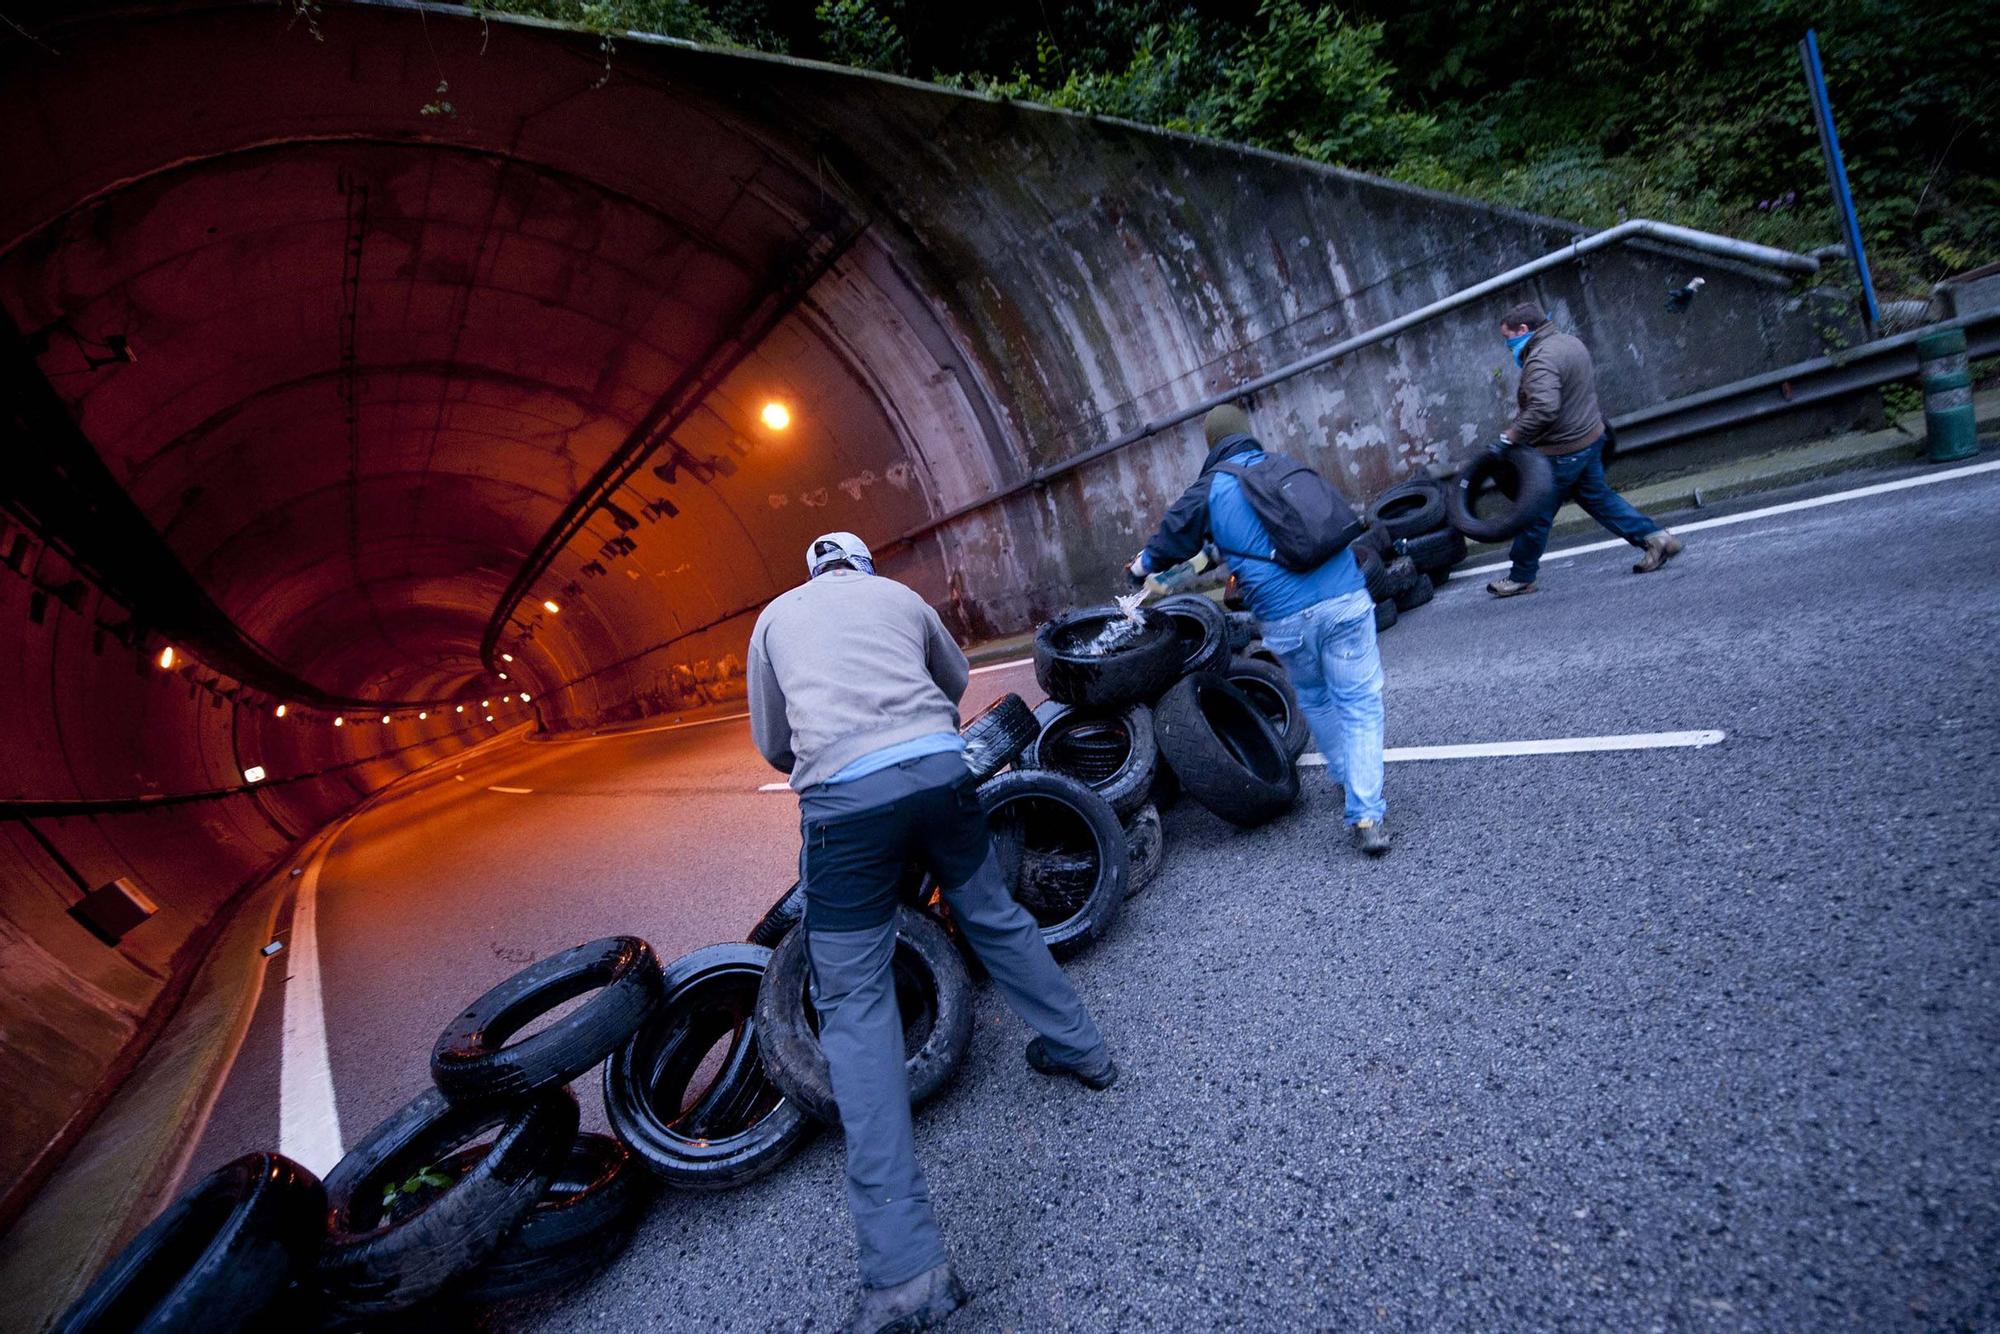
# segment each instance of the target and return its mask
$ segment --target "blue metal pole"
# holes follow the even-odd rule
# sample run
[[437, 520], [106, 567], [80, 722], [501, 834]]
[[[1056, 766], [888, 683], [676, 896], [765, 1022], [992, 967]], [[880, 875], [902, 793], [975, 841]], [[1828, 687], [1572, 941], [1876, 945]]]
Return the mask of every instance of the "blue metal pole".
[[1799, 47], [1813, 104], [1814, 115], [1826, 162], [1830, 187], [1842, 221], [1846, 242], [1859, 277], [1866, 323], [1872, 338], [1880, 316], [1861, 233], [1835, 126], [1814, 30], [1809, 29]]

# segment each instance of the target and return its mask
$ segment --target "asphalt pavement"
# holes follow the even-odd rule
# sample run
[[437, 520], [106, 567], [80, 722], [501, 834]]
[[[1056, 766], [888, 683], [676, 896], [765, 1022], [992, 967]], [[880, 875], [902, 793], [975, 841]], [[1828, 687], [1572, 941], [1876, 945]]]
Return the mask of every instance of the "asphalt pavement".
[[[976, 1297], [950, 1329], [1960, 1329], [2000, 1324], [1999, 821], [1993, 790], [2000, 716], [2000, 473], [1698, 532], [1665, 572], [1634, 578], [1622, 550], [1546, 564], [1540, 593], [1501, 603], [1461, 580], [1383, 637], [1391, 747], [1720, 728], [1713, 747], [1396, 763], [1387, 775], [1394, 854], [1367, 864], [1344, 845], [1337, 793], [1313, 770], [1300, 808], [1270, 828], [1239, 833], [1186, 802], [1167, 813], [1167, 869], [1071, 969], [1118, 1054], [1122, 1082], [1103, 1095], [1035, 1076], [1020, 1059], [1027, 1033], [989, 989], [958, 1081], [917, 1116], [917, 1140], [958, 1267]], [[645, 935], [665, 957], [741, 935], [793, 878], [796, 811], [732, 722], [507, 748], [358, 818], [335, 843], [320, 877], [318, 922], [331, 1067], [347, 1144], [423, 1086], [430, 1041], [469, 998], [526, 962], [603, 933]], [[580, 1288], [470, 1317], [492, 1329], [827, 1329], [843, 1315], [854, 1265], [835, 1136], [823, 1135], [771, 1176], [728, 1194], [666, 1194], [619, 1261]], [[197, 1156], [196, 1170], [276, 1140], [282, 982], [269, 989]], [[975, 677], [976, 703], [1033, 681], [1016, 667]]]

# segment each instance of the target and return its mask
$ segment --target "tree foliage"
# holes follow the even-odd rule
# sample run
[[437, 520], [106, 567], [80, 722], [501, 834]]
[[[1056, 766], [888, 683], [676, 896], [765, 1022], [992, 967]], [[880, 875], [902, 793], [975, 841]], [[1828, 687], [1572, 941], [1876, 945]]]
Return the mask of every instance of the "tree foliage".
[[492, 0], [491, 8], [810, 56], [1251, 144], [1596, 225], [1646, 215], [1798, 248], [1839, 240], [1795, 46], [1808, 27], [1816, 27], [1865, 235], [1883, 287], [1916, 291], [1933, 279], [2000, 257], [2000, 51], [1991, 0], [1353, 0], [1344, 9], [1302, 0], [993, 0], [977, 8], [876, 0]]

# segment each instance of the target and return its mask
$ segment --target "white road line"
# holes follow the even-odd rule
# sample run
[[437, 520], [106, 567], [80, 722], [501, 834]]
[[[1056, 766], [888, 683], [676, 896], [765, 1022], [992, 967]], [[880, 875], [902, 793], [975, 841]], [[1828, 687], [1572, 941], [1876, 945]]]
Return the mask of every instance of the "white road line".
[[1023, 658], [971, 668], [968, 673], [972, 676], [1013, 669], [1032, 664], [1032, 658]]
[[343, 820], [327, 835], [306, 866], [298, 884], [293, 910], [289, 958], [290, 968], [284, 999], [281, 1065], [279, 1151], [322, 1177], [340, 1160], [344, 1153], [327, 1047], [316, 925], [316, 895], [321, 870], [338, 836], [349, 821]]
[[776, 792], [789, 791], [789, 783], [781, 781], [762, 785], [756, 790], [760, 792]]
[[[1727, 736], [1721, 729], [1464, 744], [1390, 748], [1384, 751], [1384, 761], [1393, 762], [1669, 748], [1699, 748], [1718, 744]], [[1307, 752], [1297, 761], [1301, 767], [1323, 767], [1327, 761], [1319, 752]]]
[[493, 792], [513, 794], [531, 794], [533, 789], [527, 788], [504, 786], [490, 786], [486, 789]]
[[[1750, 521], [1967, 477], [2000, 469], [2000, 461], [1990, 461], [1935, 473], [1921, 475], [1691, 523], [1673, 525], [1673, 531], [1681, 534], [1732, 525]], [[1628, 546], [1624, 539], [1612, 539], [1578, 546], [1543, 555], [1544, 562]], [[1471, 577], [1511, 569], [1511, 561], [1502, 561], [1454, 572], [1454, 576]]]

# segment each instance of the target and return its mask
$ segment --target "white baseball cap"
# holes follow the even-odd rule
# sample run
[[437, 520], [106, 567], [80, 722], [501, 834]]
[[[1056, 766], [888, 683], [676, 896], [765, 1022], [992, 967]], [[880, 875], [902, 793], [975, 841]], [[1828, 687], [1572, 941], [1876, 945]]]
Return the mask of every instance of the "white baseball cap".
[[872, 556], [868, 547], [860, 538], [851, 532], [838, 531], [825, 534], [813, 540], [809, 545], [807, 555], [809, 577], [816, 577], [826, 566], [839, 562], [848, 562], [861, 572], [872, 573]]

